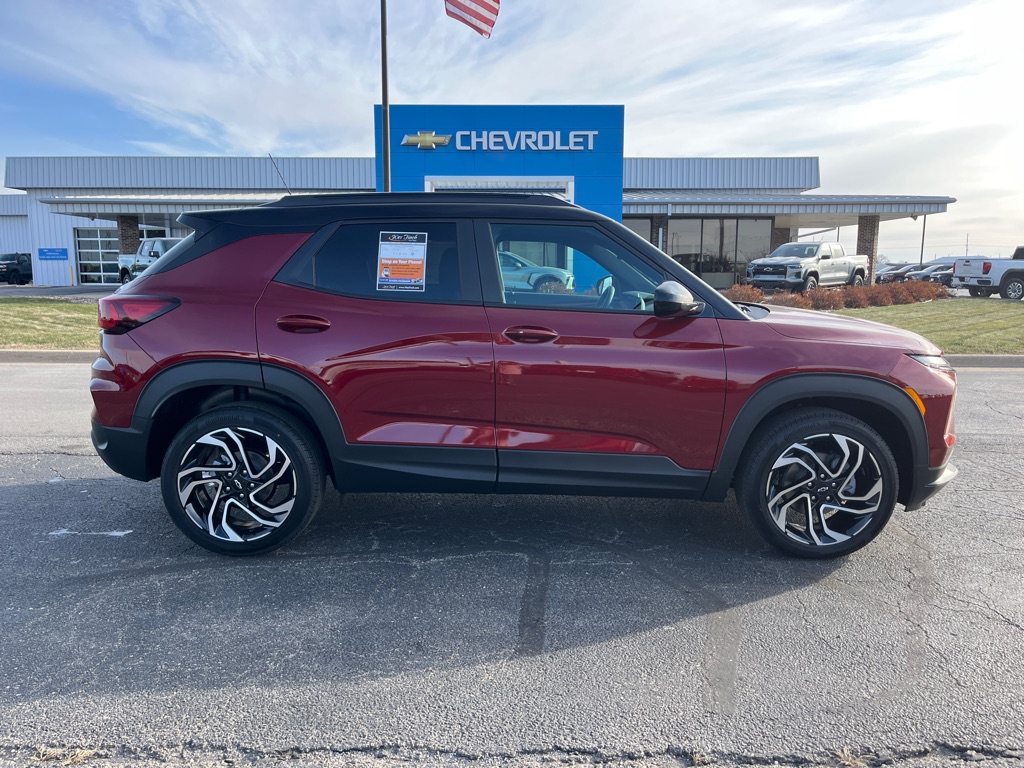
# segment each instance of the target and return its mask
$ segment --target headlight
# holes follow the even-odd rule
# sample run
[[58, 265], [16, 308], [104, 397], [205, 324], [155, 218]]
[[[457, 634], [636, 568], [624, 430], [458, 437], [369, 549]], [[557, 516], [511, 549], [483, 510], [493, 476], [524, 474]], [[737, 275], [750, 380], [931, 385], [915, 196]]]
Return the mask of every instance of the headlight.
[[912, 359], [928, 367], [943, 370], [952, 370], [952, 366], [941, 356], [933, 355], [907, 355]]

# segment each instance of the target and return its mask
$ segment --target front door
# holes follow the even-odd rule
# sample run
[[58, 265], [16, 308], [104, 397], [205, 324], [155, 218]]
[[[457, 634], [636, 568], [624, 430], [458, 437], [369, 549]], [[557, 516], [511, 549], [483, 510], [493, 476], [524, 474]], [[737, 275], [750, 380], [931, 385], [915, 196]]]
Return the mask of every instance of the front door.
[[[594, 224], [495, 222], [477, 224], [487, 315], [494, 343], [496, 372], [496, 430], [500, 489], [529, 491], [532, 486], [553, 485], [581, 491], [588, 485], [605, 492], [674, 488], [682, 495], [699, 495], [715, 459], [725, 400], [725, 359], [720, 329], [710, 311], [693, 318], [656, 318], [653, 314], [653, 291], [666, 275]], [[547, 270], [549, 279], [536, 287], [506, 277], [500, 256], [511, 254]]]

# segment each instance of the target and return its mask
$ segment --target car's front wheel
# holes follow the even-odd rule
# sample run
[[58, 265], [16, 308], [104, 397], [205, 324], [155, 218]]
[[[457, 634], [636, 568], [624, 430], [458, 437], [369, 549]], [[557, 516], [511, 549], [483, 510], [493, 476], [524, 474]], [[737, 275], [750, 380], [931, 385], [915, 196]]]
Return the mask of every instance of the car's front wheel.
[[191, 539], [210, 551], [231, 555], [253, 555], [268, 552], [287, 544], [305, 529], [317, 513], [325, 491], [325, 470], [320, 448], [305, 426], [284, 410], [264, 405], [232, 405], [213, 409], [190, 420], [173, 439], [163, 459], [161, 482], [164, 501], [174, 523]]
[[860, 420], [842, 412], [825, 409], [810, 409], [787, 413], [766, 424], [754, 440], [735, 481], [738, 502], [767, 541], [788, 554], [808, 558], [832, 558], [848, 554], [870, 543], [888, 522], [896, 502], [899, 478], [893, 453], [877, 432]]
[[809, 292], [817, 288], [818, 284], [818, 279], [813, 275], [809, 275], [805, 280], [802, 287], [803, 292]]

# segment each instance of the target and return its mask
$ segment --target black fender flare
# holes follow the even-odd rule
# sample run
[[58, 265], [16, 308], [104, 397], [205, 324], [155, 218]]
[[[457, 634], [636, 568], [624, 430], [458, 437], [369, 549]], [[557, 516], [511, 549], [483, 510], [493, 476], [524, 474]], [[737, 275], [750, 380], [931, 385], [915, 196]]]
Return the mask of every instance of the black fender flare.
[[175, 395], [200, 386], [239, 386], [262, 390], [279, 395], [295, 402], [309, 417], [310, 425], [319, 435], [328, 452], [328, 458], [337, 470], [347, 444], [339, 416], [325, 393], [313, 382], [301, 374], [284, 367], [255, 361], [232, 361], [202, 360], [177, 363], [159, 372], [147, 383], [136, 404], [132, 421], [132, 430], [147, 433], [153, 416]]
[[[905, 433], [911, 449], [911, 462], [916, 476], [928, 467], [928, 439], [923, 417], [911, 397], [898, 386], [884, 380], [856, 374], [824, 374], [792, 374], [765, 384], [748, 398], [730, 428], [717, 467], [712, 474], [703, 496], [704, 500], [717, 501], [724, 499], [743, 453], [758, 427], [779, 408], [806, 400], [814, 400], [818, 404], [826, 404], [831, 397], [859, 401], [870, 407], [884, 411]], [[912, 486], [914, 478], [909, 478], [906, 488]]]

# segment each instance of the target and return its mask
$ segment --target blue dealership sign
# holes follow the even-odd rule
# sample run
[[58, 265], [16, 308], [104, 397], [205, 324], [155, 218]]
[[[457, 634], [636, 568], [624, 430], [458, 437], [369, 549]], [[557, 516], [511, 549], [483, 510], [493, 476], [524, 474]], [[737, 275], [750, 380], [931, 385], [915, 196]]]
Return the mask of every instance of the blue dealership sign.
[[[568, 196], [577, 204], [621, 221], [622, 209], [624, 106], [431, 106], [393, 105], [390, 109], [391, 170], [392, 191], [469, 190], [494, 189], [559, 192]], [[381, 107], [375, 107], [377, 155], [377, 190], [383, 190]]]
[[38, 248], [38, 256], [39, 260], [68, 260], [68, 248]]

